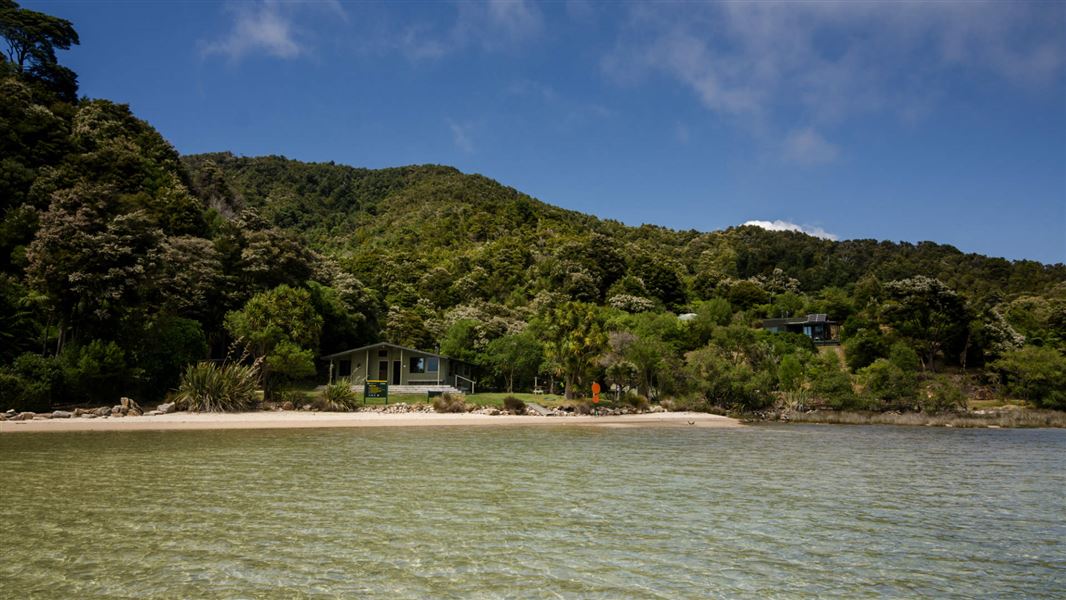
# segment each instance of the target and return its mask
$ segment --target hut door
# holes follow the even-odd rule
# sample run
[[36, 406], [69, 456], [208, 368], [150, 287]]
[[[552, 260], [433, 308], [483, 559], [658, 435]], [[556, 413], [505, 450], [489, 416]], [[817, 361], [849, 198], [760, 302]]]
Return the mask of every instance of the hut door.
[[401, 382], [401, 361], [393, 361], [393, 365], [392, 382], [393, 385], [399, 385]]
[[386, 360], [379, 361], [378, 376], [378, 380], [384, 381], [388, 381], [388, 361]]

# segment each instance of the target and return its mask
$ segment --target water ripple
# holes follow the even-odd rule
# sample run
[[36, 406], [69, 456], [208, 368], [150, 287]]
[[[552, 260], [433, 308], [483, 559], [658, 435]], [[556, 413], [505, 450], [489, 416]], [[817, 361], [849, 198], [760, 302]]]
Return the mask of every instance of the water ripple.
[[1066, 586], [1066, 432], [793, 426], [731, 430], [695, 429], [478, 428], [27, 434], [0, 437], [0, 596], [52, 598], [154, 597], [265, 598], [431, 597], [436, 598], [663, 598], [1056, 597]]

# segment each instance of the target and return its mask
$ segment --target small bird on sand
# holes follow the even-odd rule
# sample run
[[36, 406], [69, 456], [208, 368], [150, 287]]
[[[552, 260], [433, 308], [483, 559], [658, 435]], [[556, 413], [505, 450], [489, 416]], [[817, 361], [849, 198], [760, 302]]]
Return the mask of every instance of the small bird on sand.
[[695, 423], [695, 421], [693, 420], [689, 420], [688, 423], [690, 425], [694, 425]]

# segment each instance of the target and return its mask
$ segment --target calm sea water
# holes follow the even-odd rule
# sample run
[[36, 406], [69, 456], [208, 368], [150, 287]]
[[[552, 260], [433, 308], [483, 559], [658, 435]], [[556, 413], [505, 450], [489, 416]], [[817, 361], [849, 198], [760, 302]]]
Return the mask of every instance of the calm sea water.
[[25, 434], [0, 436], [0, 596], [7, 598], [198, 597], [286, 598], [409, 597], [792, 598], [815, 597], [1062, 597], [1066, 588], [1066, 430], [967, 430], [873, 427], [787, 426], [728, 430], [685, 428], [638, 429], [493, 427], [343, 430]]

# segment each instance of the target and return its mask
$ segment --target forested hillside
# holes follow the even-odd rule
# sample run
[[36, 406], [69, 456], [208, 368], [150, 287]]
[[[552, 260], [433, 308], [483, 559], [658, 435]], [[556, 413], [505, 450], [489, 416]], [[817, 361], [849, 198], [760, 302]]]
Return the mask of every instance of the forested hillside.
[[[476, 364], [483, 386], [528, 387], [534, 376], [553, 377], [575, 392], [595, 380], [633, 390], [634, 396], [745, 410], [785, 402], [841, 407], [938, 409], [961, 402], [943, 373], [968, 371], [1006, 396], [1066, 408], [1066, 267], [964, 254], [951, 246], [857, 240], [834, 242], [795, 233], [740, 227], [717, 232], [675, 231], [649, 225], [634, 227], [554, 207], [489, 179], [434, 164], [373, 170], [330, 164], [307, 164], [278, 157], [244, 158], [225, 153], [181, 157], [162, 136], [123, 105], [77, 97], [76, 75], [60, 66], [55, 51], [79, 42], [71, 24], [0, 0], [1, 30], [13, 52], [0, 65], [0, 408], [39, 408], [65, 403], [112, 402], [121, 394], [155, 401], [174, 389], [185, 366], [207, 358], [259, 361], [268, 397], [296, 381], [324, 379], [316, 356], [379, 340], [440, 351]], [[841, 322], [847, 369], [800, 335], [776, 335], [754, 328], [760, 319], [822, 312]]]

